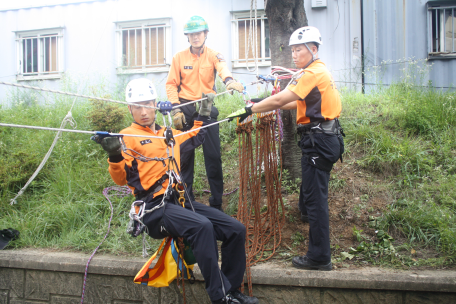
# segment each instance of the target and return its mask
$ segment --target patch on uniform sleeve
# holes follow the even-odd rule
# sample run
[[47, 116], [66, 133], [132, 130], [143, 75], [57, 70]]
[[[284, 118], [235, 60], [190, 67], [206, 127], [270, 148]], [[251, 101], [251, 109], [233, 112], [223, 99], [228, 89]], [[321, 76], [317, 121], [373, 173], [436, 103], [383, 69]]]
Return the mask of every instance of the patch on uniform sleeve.
[[193, 66], [184, 66], [184, 69], [193, 69]]
[[291, 83], [293, 85], [297, 85], [297, 84], [299, 80], [305, 73], [303, 70], [299, 75], [296, 76]]
[[219, 52], [216, 56], [219, 61], [220, 62], [224, 62], [225, 60], [222, 54], [220, 53]]
[[142, 145], [145, 145], [151, 143], [152, 143], [151, 139], [148, 139], [140, 141], [141, 146]]

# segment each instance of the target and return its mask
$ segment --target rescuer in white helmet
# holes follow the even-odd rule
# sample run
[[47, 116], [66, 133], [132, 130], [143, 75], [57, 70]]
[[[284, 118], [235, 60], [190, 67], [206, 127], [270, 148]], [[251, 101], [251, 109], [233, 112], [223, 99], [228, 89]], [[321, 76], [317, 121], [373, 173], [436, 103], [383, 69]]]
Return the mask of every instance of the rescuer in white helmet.
[[319, 30], [315, 27], [307, 26], [298, 29], [292, 34], [289, 41], [292, 51], [292, 58], [294, 63], [299, 70], [292, 78], [286, 89], [259, 102], [250, 107], [246, 107], [228, 116], [230, 118], [238, 117], [242, 120], [252, 113], [266, 112], [277, 109], [297, 109], [297, 131], [301, 136], [299, 143], [302, 153], [301, 163], [302, 169], [302, 182], [299, 207], [301, 214], [301, 220], [309, 222], [309, 245], [307, 254], [293, 258], [292, 262], [294, 266], [303, 269], [332, 270], [330, 247], [328, 201], [328, 188], [330, 173], [334, 164], [338, 159], [342, 159], [343, 147], [343, 132], [338, 121], [341, 111], [341, 100], [333, 78], [323, 62], [319, 59], [318, 54], [319, 47], [323, 44]]
[[[205, 281], [208, 294], [213, 303], [239, 303], [254, 304], [259, 302], [256, 298], [244, 295], [238, 289], [242, 283], [246, 266], [245, 247], [245, 226], [235, 219], [218, 210], [194, 201], [185, 200], [185, 208], [176, 203], [176, 193], [165, 195], [170, 182], [168, 161], [155, 161], [150, 159], [165, 159], [169, 156], [167, 150], [172, 149], [172, 156], [176, 161], [173, 173], [179, 175], [179, 168], [182, 162], [181, 154], [193, 150], [203, 142], [208, 128], [198, 129], [211, 121], [209, 117], [215, 94], [209, 93], [201, 96], [208, 98], [202, 101], [191, 132], [178, 136], [182, 131], [171, 129], [175, 143], [170, 148], [163, 139], [123, 136], [128, 153], [122, 152], [118, 137], [105, 137], [101, 142], [102, 147], [108, 154], [109, 172], [114, 182], [119, 185], [128, 185], [137, 201], [144, 201], [145, 210], [151, 210], [165, 201], [165, 205], [143, 216], [142, 220], [148, 234], [154, 239], [162, 239], [168, 236], [185, 238], [189, 243]], [[126, 101], [131, 104], [128, 107], [135, 122], [119, 133], [124, 134], [165, 137], [165, 128], [155, 123], [156, 90], [151, 81], [144, 79], [136, 79], [129, 82], [126, 89]], [[217, 240], [221, 241], [222, 264], [220, 268], [218, 262], [218, 251]], [[150, 160], [144, 161], [133, 155], [140, 155]]]

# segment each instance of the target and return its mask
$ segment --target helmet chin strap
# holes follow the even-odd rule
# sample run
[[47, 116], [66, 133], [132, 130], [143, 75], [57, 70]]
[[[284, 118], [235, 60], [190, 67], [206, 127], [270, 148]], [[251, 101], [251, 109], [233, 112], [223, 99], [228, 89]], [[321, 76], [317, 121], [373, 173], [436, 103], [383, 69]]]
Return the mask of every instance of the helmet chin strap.
[[316, 54], [314, 54], [308, 46], [307, 43], [304, 43], [304, 44], [308, 50], [312, 55], [312, 59], [301, 69], [303, 69], [307, 68], [310, 64], [314, 62], [317, 58]]
[[198, 51], [198, 55], [199, 55], [201, 51], [204, 46], [207, 39], [207, 36], [205, 36], [205, 40], [204, 41], [200, 47], [195, 47], [191, 46], [192, 50], [194, 49]]

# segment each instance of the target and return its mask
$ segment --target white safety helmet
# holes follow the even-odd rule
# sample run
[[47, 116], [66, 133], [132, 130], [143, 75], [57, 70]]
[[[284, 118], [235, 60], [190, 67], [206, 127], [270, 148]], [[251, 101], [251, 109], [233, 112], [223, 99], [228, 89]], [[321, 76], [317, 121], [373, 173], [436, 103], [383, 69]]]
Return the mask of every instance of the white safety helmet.
[[313, 42], [319, 45], [320, 45], [324, 44], [322, 42], [321, 35], [318, 29], [314, 27], [310, 26], [307, 26], [300, 28], [293, 32], [294, 33], [290, 36], [289, 45], [290, 46], [300, 44], [305, 44], [309, 42]]
[[126, 101], [130, 103], [137, 103], [145, 101], [154, 100], [157, 98], [157, 93], [155, 88], [151, 81], [147, 79], [143, 78], [135, 79], [129, 82], [126, 88]]

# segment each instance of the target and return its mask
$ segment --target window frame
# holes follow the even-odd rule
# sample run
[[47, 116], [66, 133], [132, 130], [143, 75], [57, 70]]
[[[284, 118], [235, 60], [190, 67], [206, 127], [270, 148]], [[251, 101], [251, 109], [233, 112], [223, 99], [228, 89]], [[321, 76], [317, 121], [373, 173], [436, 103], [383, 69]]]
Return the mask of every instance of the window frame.
[[[15, 42], [16, 40], [16, 54], [17, 58], [16, 63], [17, 72], [16, 77], [17, 81], [31, 80], [60, 79], [64, 72], [64, 27], [55, 27], [53, 28], [48, 28], [29, 30], [12, 31], [16, 34]], [[26, 75], [23, 71], [23, 64], [24, 51], [22, 41], [31, 38], [37, 38], [37, 45], [38, 71], [35, 73], [32, 72], [33, 75]], [[45, 56], [41, 54], [43, 39], [55, 33], [56, 40], [57, 58], [56, 57], [57, 71], [43, 71], [43, 66], [42, 57]]]
[[[456, 33], [454, 29], [456, 25], [456, 1], [427, 1], [427, 35], [428, 47], [427, 51], [428, 55], [428, 59], [452, 59], [456, 58], [456, 38], [454, 37]], [[452, 14], [453, 44], [452, 43], [453, 48], [451, 52], [445, 52], [445, 44], [446, 40], [444, 18], [441, 17], [443, 13], [444, 17], [446, 10], [450, 10]], [[444, 49], [443, 53], [440, 51], [434, 52], [433, 48], [435, 39], [438, 39], [439, 46], [438, 50]], [[435, 15], [436, 14], [440, 14], [439, 21], [432, 19], [438, 19], [433, 17], [434, 11], [436, 11]], [[434, 38], [438, 35], [438, 38]]]
[[[250, 11], [231, 11], [231, 26], [232, 58], [232, 68], [246, 68], [246, 59], [239, 59], [239, 30], [238, 23], [241, 18], [250, 18]], [[264, 20], [267, 20], [267, 18], [264, 10], [257, 10], [257, 17], [261, 22], [261, 27], [260, 31], [261, 35], [260, 40], [260, 53], [261, 55], [258, 59], [258, 66], [260, 67], [271, 66], [271, 57], [266, 57], [265, 38], [265, 29]], [[247, 63], [249, 67], [254, 67], [255, 64], [252, 58], [252, 62]], [[271, 51], [268, 52], [271, 54]]]
[[[163, 18], [155, 18], [115, 22], [116, 26], [116, 60], [117, 64], [116, 69], [117, 74], [128, 74], [145, 73], [164, 72], [168, 72], [172, 61], [172, 17], [165, 17]], [[145, 59], [146, 53], [143, 49], [146, 47], [144, 31], [147, 28], [155, 27], [164, 27], [164, 38], [165, 42], [164, 45], [165, 49], [164, 53], [165, 57], [165, 61], [164, 65], [148, 67], [145, 63]], [[122, 65], [123, 58], [122, 57], [122, 31], [127, 28], [131, 28], [133, 27], [137, 29], [141, 27], [141, 39], [142, 51], [141, 66], [133, 68], [130, 68]]]

